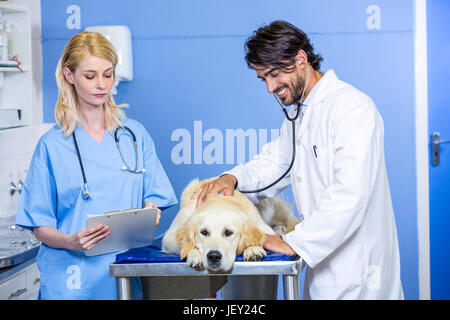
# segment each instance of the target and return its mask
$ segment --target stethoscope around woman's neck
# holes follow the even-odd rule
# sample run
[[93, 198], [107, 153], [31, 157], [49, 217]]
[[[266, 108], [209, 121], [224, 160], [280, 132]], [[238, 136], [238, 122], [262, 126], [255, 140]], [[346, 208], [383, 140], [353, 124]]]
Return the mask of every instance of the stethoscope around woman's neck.
[[[295, 120], [297, 120], [299, 116], [301, 107], [303, 106], [303, 100], [309, 78], [309, 68], [307, 64], [305, 64], [307, 69], [306, 75], [306, 79], [302, 93], [298, 103], [296, 113], [294, 117], [290, 117], [287, 110], [281, 103], [274, 92], [273, 95], [276, 101], [277, 101], [286, 117], [287, 120], [291, 122], [292, 126], [292, 156], [290, 164], [287, 170], [276, 180], [270, 184], [262, 188], [253, 190], [238, 190], [242, 193], [256, 193], [261, 192], [270, 188], [280, 182], [290, 171], [295, 161], [296, 150], [295, 143], [296, 138], [295, 131]], [[299, 64], [303, 64], [302, 60]]]
[[[123, 127], [119, 127], [115, 129], [114, 136], [115, 141], [120, 155], [124, 164], [121, 169], [132, 173], [138, 174], [146, 172], [144, 168], [141, 170], [137, 170], [138, 166], [138, 151], [136, 137], [132, 130], [124, 125]], [[135, 153], [135, 165], [134, 169], [131, 169], [126, 162], [121, 150], [119, 140], [117, 136], [118, 132], [121, 128], [125, 129], [131, 134], [133, 141]], [[79, 162], [83, 178], [83, 184], [82, 197], [86, 200], [90, 199], [90, 192], [88, 188], [87, 180], [79, 149], [75, 133], [75, 129], [72, 133], [73, 138], [77, 155]]]

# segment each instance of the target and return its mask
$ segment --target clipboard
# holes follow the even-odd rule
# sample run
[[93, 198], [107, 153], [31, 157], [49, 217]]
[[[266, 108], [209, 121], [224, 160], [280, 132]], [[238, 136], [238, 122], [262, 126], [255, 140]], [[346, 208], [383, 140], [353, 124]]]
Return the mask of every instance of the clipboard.
[[156, 225], [157, 210], [154, 208], [145, 208], [141, 209], [132, 209], [109, 212], [102, 215], [87, 215], [86, 227], [95, 226], [101, 224], [109, 226], [111, 234], [97, 243], [92, 249], [85, 251], [86, 256], [93, 256], [135, 248], [148, 246], [152, 244]]

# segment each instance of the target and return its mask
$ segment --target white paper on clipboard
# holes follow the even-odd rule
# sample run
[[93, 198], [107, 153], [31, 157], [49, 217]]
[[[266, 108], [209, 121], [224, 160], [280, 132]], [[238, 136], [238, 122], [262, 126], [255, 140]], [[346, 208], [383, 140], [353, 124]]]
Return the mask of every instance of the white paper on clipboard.
[[157, 212], [155, 208], [146, 208], [142, 209], [133, 209], [110, 212], [100, 215], [87, 215], [86, 227], [95, 226], [100, 224], [109, 226], [111, 234], [97, 243], [94, 247], [86, 252], [86, 256], [94, 256], [107, 253], [152, 245], [154, 235]]

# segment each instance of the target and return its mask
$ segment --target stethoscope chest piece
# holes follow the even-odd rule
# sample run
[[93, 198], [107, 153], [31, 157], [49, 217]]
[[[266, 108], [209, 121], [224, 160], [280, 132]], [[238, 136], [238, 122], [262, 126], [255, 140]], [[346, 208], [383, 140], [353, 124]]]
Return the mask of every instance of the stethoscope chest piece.
[[84, 183], [83, 189], [82, 192], [82, 196], [84, 200], [86, 200], [90, 199], [90, 193], [88, 188], [87, 183]]

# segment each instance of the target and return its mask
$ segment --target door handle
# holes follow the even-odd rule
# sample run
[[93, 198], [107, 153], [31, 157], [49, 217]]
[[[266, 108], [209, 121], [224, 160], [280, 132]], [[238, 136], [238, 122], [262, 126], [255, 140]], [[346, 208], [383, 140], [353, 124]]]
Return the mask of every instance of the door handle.
[[440, 133], [438, 132], [434, 132], [432, 135], [432, 143], [433, 161], [433, 165], [439, 165], [440, 163], [440, 144], [449, 143], [450, 143], [450, 140], [440, 140]]
[[27, 288], [17, 289], [13, 294], [12, 292], [8, 298], [8, 300], [14, 298], [16, 298], [26, 292], [27, 292], [28, 289]]
[[19, 179], [17, 187], [13, 182], [10, 182], [10, 185], [8, 187], [9, 192], [12, 197], [16, 191], [20, 193], [21, 193], [23, 188], [23, 183], [21, 179], [20, 181]]

